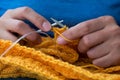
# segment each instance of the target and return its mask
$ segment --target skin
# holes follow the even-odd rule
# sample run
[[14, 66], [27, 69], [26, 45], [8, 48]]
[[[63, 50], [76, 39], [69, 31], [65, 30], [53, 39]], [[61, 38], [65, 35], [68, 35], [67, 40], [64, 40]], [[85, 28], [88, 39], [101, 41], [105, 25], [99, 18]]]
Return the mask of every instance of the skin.
[[[69, 29], [62, 33], [62, 35], [71, 40], [77, 39], [81, 38], [80, 39], [78, 46], [78, 49], [80, 53], [87, 54], [90, 59], [91, 57], [93, 64], [94, 64], [101, 67], [108, 67], [114, 65], [119, 65], [120, 63], [120, 29], [119, 24], [118, 26], [115, 20], [112, 16], [102, 16], [95, 19], [93, 19], [83, 22], [82, 22]], [[68, 42], [61, 37], [59, 36], [57, 40], [58, 44], [65, 44], [70, 43]]]
[[[16, 33], [20, 35], [23, 35], [29, 32], [34, 31], [32, 30], [34, 29], [30, 28], [31, 27], [22, 20], [27, 20], [34, 24], [35, 25], [40, 29], [44, 31], [49, 31], [51, 28], [51, 26], [49, 22], [43, 17], [30, 8], [28, 7], [19, 7], [21, 8], [12, 9], [5, 12], [5, 14], [0, 17], [0, 38], [3, 39], [10, 40], [14, 41], [17, 40], [18, 37], [17, 37], [11, 33]], [[28, 36], [27, 35], [27, 39], [33, 42], [39, 43], [40, 41], [41, 43], [41, 38], [39, 34], [35, 33], [33, 34], [32, 34]]]

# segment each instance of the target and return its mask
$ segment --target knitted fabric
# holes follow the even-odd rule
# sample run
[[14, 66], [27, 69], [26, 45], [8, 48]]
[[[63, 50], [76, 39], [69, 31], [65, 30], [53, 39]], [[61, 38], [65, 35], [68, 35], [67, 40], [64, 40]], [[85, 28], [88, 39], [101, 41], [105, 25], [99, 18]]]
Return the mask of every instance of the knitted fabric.
[[[27, 47], [30, 45], [28, 44], [25, 46], [18, 44], [17, 44], [5, 55], [0, 59], [0, 78], [6, 78], [10, 77], [14, 78], [19, 77], [25, 77], [34, 78], [38, 80], [120, 80], [120, 75], [119, 70], [120, 72], [120, 66], [114, 66], [107, 68], [101, 68], [96, 66], [92, 64], [90, 59], [85, 55], [80, 54], [77, 50], [77, 44], [79, 40], [74, 40], [65, 45], [58, 45], [56, 42], [57, 33], [55, 33], [56, 30], [61, 33], [62, 32], [67, 29], [65, 28], [61, 28], [63, 29], [56, 28], [55, 30], [53, 29], [55, 36], [54, 38], [46, 37], [42, 37], [43, 41], [43, 42], [37, 45], [31, 47]], [[0, 42], [0, 54], [1, 54], [13, 43], [10, 41], [1, 39]]]

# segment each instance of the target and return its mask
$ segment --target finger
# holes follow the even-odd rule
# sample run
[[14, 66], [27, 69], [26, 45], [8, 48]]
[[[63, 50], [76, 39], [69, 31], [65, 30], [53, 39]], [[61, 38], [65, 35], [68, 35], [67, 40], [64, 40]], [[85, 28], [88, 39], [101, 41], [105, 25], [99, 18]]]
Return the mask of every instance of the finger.
[[[1, 30], [0, 31], [0, 39], [10, 40], [14, 42], [15, 41], [17, 40], [17, 37], [16, 37], [9, 32]], [[3, 36], [3, 34], [4, 34], [4, 35]]]
[[[94, 47], [87, 51], [87, 54], [89, 58], [93, 58], [93, 59], [102, 57], [106, 55], [112, 50], [115, 48], [115, 49], [119, 48], [118, 44], [119, 45], [120, 44], [119, 39], [120, 38], [116, 35], [112, 36], [112, 38], [107, 38], [109, 39], [100, 44]], [[113, 34], [113, 31], [110, 35], [110, 37], [112, 33]], [[109, 31], [109, 30], [108, 29], [108, 31]], [[118, 49], [118, 50], [119, 50], [120, 49]]]
[[109, 29], [104, 29], [106, 28], [103, 29], [99, 31], [97, 31], [93, 33], [86, 35], [81, 39], [78, 46], [78, 50], [82, 53], [84, 53], [89, 49], [97, 45], [102, 43], [103, 42], [107, 40], [110, 35]]
[[96, 59], [102, 57], [106, 55], [110, 52], [110, 45], [109, 47], [108, 42], [105, 42], [93, 48], [88, 51], [87, 52], [88, 57], [92, 59]]
[[[119, 60], [120, 62], [120, 55], [118, 51], [117, 53], [113, 51], [109, 53], [109, 54], [105, 56], [94, 60], [93, 63], [94, 64], [101, 67], [108, 67], [119, 63], [116, 62], [119, 62], [120, 64]], [[117, 56], [117, 54], [118, 54], [118, 55]]]
[[[111, 24], [115, 23], [114, 19], [110, 17], [106, 16], [108, 17], [101, 17], [94, 19], [83, 22], [69, 29], [64, 32], [63, 33], [62, 35], [68, 39], [72, 40], [80, 38], [83, 36], [93, 32], [95, 32], [102, 29], [108, 24], [110, 25]], [[58, 37], [57, 42], [60, 44], [65, 44], [68, 42], [66, 41], [61, 37]]]
[[120, 65], [120, 45], [116, 45], [116, 47], [115, 45], [111, 52], [110, 55], [111, 53], [112, 58], [109, 59], [113, 60], [112, 63], [112, 65]]
[[47, 31], [51, 29], [51, 26], [49, 22], [44, 18], [40, 15], [30, 8], [26, 7], [22, 7], [20, 8], [14, 9], [11, 13], [11, 17], [17, 19], [26, 19], [30, 21], [39, 28], [45, 31]]
[[[9, 31], [19, 33], [17, 34], [24, 35], [25, 34], [33, 31], [34, 30], [30, 28], [28, 24], [27, 24], [22, 21], [18, 20], [17, 20], [10, 19], [6, 20], [7, 25], [6, 26]], [[40, 43], [41, 42], [41, 38], [39, 34], [35, 33], [29, 35], [27, 37], [25, 37], [31, 41]], [[9, 23], [9, 21], [10, 21], [10, 22]]]
[[101, 58], [95, 59], [93, 62], [93, 64], [98, 66], [101, 67], [107, 67], [111, 66], [112, 63], [109, 58], [109, 57], [113, 58], [109, 55], [107, 55]]
[[[93, 20], [91, 20], [83, 22], [69, 29], [62, 33], [62, 35], [68, 39], [73, 40], [81, 37], [85, 35], [94, 31], [98, 31], [99, 30], [102, 28], [103, 28], [104, 25], [99, 26], [101, 25], [98, 24], [103, 24], [103, 22], [99, 20], [95, 19]], [[58, 37], [57, 42], [60, 44], [64, 44], [68, 42], [66, 41], [61, 37]], [[94, 23], [94, 24], [93, 25], [93, 23]]]

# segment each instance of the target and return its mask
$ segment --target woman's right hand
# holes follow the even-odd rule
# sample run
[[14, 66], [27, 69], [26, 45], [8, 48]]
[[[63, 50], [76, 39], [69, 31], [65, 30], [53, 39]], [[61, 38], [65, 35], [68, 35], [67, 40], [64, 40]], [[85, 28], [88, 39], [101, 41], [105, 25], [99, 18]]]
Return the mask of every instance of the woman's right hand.
[[[11, 9], [6, 11], [0, 18], [0, 39], [12, 40], [13, 41], [17, 40], [17, 37], [11, 33], [16, 33], [20, 35], [23, 35], [29, 32], [33, 31], [32, 27], [31, 29], [30, 26], [23, 21], [23, 20], [27, 20], [34, 24], [35, 26], [44, 31], [49, 31], [51, 28], [51, 26], [49, 22], [43, 17], [30, 8], [28, 7], [19, 7], [21, 8]], [[41, 39], [39, 34], [35, 33], [36, 34], [30, 34], [32, 35], [25, 37], [29, 40], [35, 42], [33, 41], [37, 42], [35, 41], [39, 42], [37, 43], [41, 42]]]

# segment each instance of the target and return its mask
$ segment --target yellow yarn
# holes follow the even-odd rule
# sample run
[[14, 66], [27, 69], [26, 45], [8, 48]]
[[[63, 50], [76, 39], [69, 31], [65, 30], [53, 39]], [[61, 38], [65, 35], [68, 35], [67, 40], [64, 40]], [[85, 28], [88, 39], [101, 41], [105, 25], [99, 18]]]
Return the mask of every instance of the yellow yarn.
[[57, 37], [60, 36], [64, 39], [69, 42], [72, 42], [72, 40], [70, 40], [65, 37], [61, 34], [63, 32], [67, 29], [69, 29], [65, 26], [62, 28], [61, 29], [56, 27], [55, 29], [55, 27], [53, 28], [52, 29], [55, 34], [55, 41]]
[[[115, 66], [107, 68], [101, 68], [96, 66], [91, 63], [91, 60], [84, 55], [78, 53], [77, 48], [77, 42], [78, 44], [79, 40], [77, 40], [70, 42], [71, 44], [64, 45], [60, 45], [56, 44], [55, 40], [57, 39], [53, 38], [47, 37], [42, 37], [43, 41], [42, 43], [35, 46], [30, 47], [22, 46], [18, 44], [15, 45], [5, 56], [1, 58], [0, 63], [0, 76], [1, 78], [14, 77], [26, 77], [35, 78], [39, 80], [120, 80], [120, 75], [119, 70], [120, 72], [120, 66]], [[12, 42], [5, 40], [0, 40], [0, 54], [2, 54], [12, 43]], [[55, 38], [56, 37], [60, 34], [56, 34]], [[57, 31], [61, 34], [58, 29]]]

